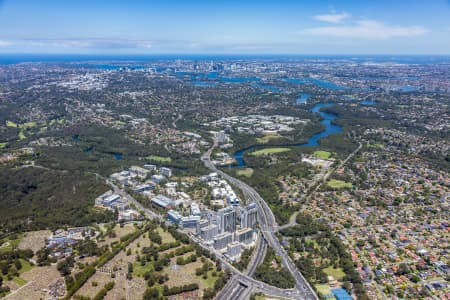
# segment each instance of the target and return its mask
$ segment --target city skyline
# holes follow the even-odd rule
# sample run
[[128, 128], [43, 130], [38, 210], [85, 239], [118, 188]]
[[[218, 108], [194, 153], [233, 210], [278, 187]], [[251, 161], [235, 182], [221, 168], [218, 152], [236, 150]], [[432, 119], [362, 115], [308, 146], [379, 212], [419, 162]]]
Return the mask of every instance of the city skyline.
[[357, 1], [323, 1], [319, 2], [276, 1], [213, 1], [191, 1], [172, 1], [129, 1], [125, 2], [115, 1], [79, 1], [73, 2], [41, 1], [37, 4], [31, 1], [0, 1], [0, 53], [93, 54], [296, 54], [336, 55], [343, 54], [450, 54], [450, 1], [383, 1], [361, 3]]

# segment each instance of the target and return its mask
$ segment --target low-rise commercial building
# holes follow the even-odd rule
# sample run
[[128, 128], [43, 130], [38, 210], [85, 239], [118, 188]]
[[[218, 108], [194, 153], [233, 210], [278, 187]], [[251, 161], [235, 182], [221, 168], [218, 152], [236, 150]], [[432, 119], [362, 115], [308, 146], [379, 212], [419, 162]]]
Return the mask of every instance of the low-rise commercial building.
[[199, 222], [201, 218], [200, 216], [189, 216], [185, 217], [182, 217], [179, 224], [182, 228], [197, 228]]
[[165, 209], [169, 209], [175, 206], [175, 201], [163, 195], [157, 195], [157, 196], [151, 199], [152, 203], [153, 203], [160, 207]]

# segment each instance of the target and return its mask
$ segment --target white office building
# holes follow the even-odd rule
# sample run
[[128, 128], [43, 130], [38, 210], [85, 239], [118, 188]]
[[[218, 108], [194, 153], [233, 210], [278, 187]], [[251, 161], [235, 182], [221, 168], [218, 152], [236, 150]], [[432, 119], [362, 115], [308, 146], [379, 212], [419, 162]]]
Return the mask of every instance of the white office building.
[[257, 207], [256, 203], [250, 203], [250, 204], [242, 208], [241, 209], [240, 214], [241, 228], [247, 228], [256, 229], [257, 221]]
[[232, 207], [225, 207], [227, 208], [219, 209], [218, 213], [220, 220], [220, 231], [221, 233], [226, 232], [234, 232], [236, 229], [236, 213]]
[[227, 249], [226, 256], [233, 260], [241, 255], [242, 249], [242, 245], [238, 242], [233, 242], [228, 244]]
[[199, 222], [201, 217], [199, 216], [190, 216], [186, 217], [182, 217], [179, 224], [182, 228], [197, 228]]
[[209, 225], [205, 227], [200, 229], [200, 235], [202, 239], [206, 241], [210, 241], [213, 240], [214, 237], [218, 235], [219, 231], [219, 227], [216, 225]]
[[191, 215], [199, 216], [201, 215], [201, 211], [198, 204], [194, 202], [192, 203], [191, 203], [190, 207], [190, 211]]
[[244, 228], [237, 231], [236, 232], [235, 236], [235, 240], [243, 244], [251, 244], [254, 240], [254, 235], [255, 235], [254, 231], [250, 228]]
[[226, 248], [228, 244], [232, 242], [232, 234], [228, 232], [226, 232], [216, 236], [214, 239], [214, 248], [218, 250], [221, 250]]
[[165, 176], [167, 177], [171, 177], [172, 175], [172, 170], [169, 168], [165, 167], [161, 167], [159, 170], [159, 172], [160, 174]]

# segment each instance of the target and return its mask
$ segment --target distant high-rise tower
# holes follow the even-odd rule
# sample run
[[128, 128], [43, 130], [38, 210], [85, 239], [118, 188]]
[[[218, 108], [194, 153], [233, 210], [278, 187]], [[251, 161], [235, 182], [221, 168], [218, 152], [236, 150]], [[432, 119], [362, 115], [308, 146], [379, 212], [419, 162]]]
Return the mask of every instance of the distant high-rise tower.
[[220, 220], [220, 231], [221, 233], [226, 232], [234, 232], [236, 229], [236, 212], [231, 207], [227, 207], [219, 210], [218, 212]]
[[254, 229], [256, 228], [257, 220], [257, 207], [256, 203], [251, 203], [241, 209], [240, 217], [241, 221], [241, 228], [249, 228]]

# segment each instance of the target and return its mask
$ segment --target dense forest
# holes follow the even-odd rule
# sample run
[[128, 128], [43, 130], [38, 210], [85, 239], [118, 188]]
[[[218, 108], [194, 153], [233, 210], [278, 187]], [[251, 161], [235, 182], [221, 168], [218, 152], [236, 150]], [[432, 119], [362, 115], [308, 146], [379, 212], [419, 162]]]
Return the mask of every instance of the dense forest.
[[54, 229], [64, 225], [80, 226], [95, 222], [104, 222], [112, 220], [115, 215], [111, 212], [93, 209], [94, 198], [106, 191], [107, 187], [101, 180], [96, 180], [95, 176], [72, 172], [62, 172], [38, 168], [9, 169], [5, 168], [0, 170], [0, 233], [48, 228]]

